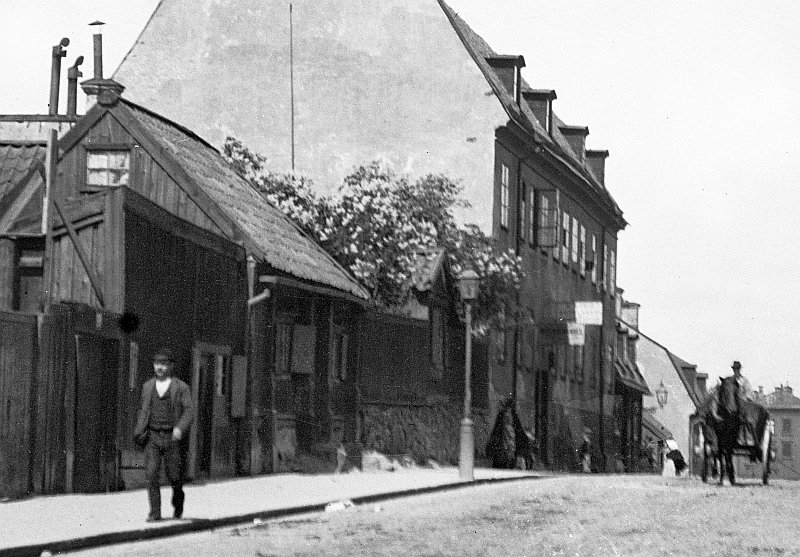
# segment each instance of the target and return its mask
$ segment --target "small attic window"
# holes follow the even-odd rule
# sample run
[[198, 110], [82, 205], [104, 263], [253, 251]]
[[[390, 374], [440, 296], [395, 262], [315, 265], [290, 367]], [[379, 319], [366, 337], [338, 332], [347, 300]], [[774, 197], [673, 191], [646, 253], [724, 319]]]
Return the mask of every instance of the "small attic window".
[[129, 184], [130, 168], [130, 152], [123, 150], [93, 150], [87, 152], [87, 165], [86, 184], [91, 188], [124, 186]]

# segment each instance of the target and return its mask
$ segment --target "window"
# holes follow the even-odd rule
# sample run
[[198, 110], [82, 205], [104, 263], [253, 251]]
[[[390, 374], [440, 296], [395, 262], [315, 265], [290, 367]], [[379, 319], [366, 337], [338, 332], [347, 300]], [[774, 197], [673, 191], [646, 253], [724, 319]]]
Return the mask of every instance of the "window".
[[566, 265], [569, 261], [569, 249], [570, 227], [570, 217], [568, 213], [564, 212], [563, 215], [562, 227], [561, 250], [561, 261]]
[[533, 244], [535, 240], [536, 215], [535, 210], [535, 189], [531, 186], [528, 190], [528, 240], [530, 244]]
[[579, 259], [578, 257], [579, 247], [578, 236], [579, 238], [579, 223], [575, 217], [572, 218], [571, 235], [571, 259], [572, 263], [578, 263]]
[[[543, 194], [539, 194], [538, 198], [533, 197], [533, 189], [531, 192], [531, 200], [538, 199], [539, 204], [538, 209], [538, 226], [536, 239], [531, 233], [531, 241], [535, 241], [541, 249], [554, 248], [552, 253], [555, 259], [559, 258], [560, 245], [558, 230], [558, 217], [555, 206], [551, 208], [550, 199]], [[536, 221], [532, 215], [530, 223], [532, 227]]]
[[578, 249], [578, 262], [580, 274], [582, 277], [586, 277], [586, 230], [584, 226], [580, 224], [579, 228]]
[[603, 275], [602, 280], [603, 288], [607, 291], [609, 286], [608, 277], [608, 262], [609, 256], [608, 258], [609, 253], [608, 246], [604, 244], [603, 249]]
[[86, 182], [89, 187], [107, 187], [124, 186], [129, 184], [130, 166], [130, 155], [129, 151], [116, 150], [112, 151], [93, 151], [87, 151], [87, 169]]
[[790, 419], [784, 418], [782, 421], [782, 435], [785, 436], [792, 436], [792, 420]]
[[782, 444], [782, 454], [783, 458], [793, 458], [792, 446], [792, 442], [784, 441]]
[[507, 166], [503, 164], [501, 167], [501, 198], [500, 217], [501, 221], [500, 223], [502, 228], [506, 229], [508, 228], [509, 214], [509, 170]]
[[593, 284], [597, 284], [597, 239], [595, 235], [592, 235], [592, 245], [591, 249], [592, 257], [591, 280]]

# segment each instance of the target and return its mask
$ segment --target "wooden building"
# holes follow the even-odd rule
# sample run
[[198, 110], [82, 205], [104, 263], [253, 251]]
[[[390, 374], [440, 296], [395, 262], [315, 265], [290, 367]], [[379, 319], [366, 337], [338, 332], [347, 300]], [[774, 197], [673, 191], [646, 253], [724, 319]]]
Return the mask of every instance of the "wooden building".
[[[391, 455], [410, 455], [421, 463], [430, 458], [441, 463], [456, 463], [458, 458], [458, 427], [464, 411], [464, 326], [459, 316], [460, 297], [446, 255], [441, 249], [422, 250], [417, 255], [411, 281], [409, 301], [402, 307], [394, 309], [371, 309], [362, 314], [360, 330], [361, 354], [359, 368], [359, 442], [361, 448]], [[476, 338], [473, 342], [472, 390], [477, 454], [482, 457], [489, 431], [486, 341]]]
[[[37, 397], [43, 398], [37, 427], [42, 433], [35, 442], [32, 483], [36, 491], [104, 491], [138, 484], [143, 478], [141, 453], [135, 450], [131, 438], [141, 385], [152, 374], [151, 355], [162, 345], [172, 346], [177, 354], [176, 374], [191, 386], [197, 412], [189, 443], [189, 476], [196, 478], [274, 471], [298, 451], [329, 438], [344, 423], [355, 424], [356, 406], [343, 402], [353, 398], [358, 337], [354, 333], [354, 316], [369, 296], [342, 267], [232, 169], [215, 149], [186, 129], [120, 97], [122, 85], [102, 78], [86, 81], [83, 88], [97, 102], [58, 143], [52, 174], [44, 206], [51, 233], [43, 235], [30, 223], [39, 248], [35, 256], [43, 261], [43, 298], [28, 307], [44, 306], [45, 320], [58, 321], [45, 344], [59, 338], [75, 339], [51, 351], [63, 365], [50, 375], [41, 361]], [[21, 258], [9, 260], [19, 276]]]

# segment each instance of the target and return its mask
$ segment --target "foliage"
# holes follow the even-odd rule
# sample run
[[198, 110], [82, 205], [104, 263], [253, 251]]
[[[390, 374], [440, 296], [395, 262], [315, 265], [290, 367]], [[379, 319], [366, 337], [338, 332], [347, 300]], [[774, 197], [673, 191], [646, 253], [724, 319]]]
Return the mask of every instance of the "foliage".
[[378, 161], [357, 168], [343, 180], [333, 196], [315, 194], [311, 181], [301, 176], [273, 173], [268, 168], [266, 158], [251, 151], [235, 138], [227, 138], [224, 148], [225, 156], [238, 172], [250, 181], [271, 202], [310, 234], [370, 291], [376, 303], [388, 307], [402, 305], [409, 297], [413, 268], [421, 250], [438, 246], [446, 250], [456, 277], [465, 268], [472, 267], [482, 279], [475, 311], [476, 324], [486, 323], [501, 312], [507, 295], [520, 285], [522, 278], [522, 261], [512, 252], [499, 250], [494, 240], [473, 225], [458, 228], [453, 213], [455, 208], [468, 206], [461, 196], [462, 186], [444, 175], [430, 174], [415, 180], [397, 174]]

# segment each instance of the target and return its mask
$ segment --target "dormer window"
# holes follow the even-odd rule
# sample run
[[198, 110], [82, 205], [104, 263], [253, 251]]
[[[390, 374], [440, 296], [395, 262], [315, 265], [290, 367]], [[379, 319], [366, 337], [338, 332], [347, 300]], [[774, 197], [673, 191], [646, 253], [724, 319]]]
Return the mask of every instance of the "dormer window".
[[130, 169], [130, 152], [126, 150], [92, 150], [87, 152], [86, 165], [86, 183], [89, 188], [114, 187], [129, 185]]

